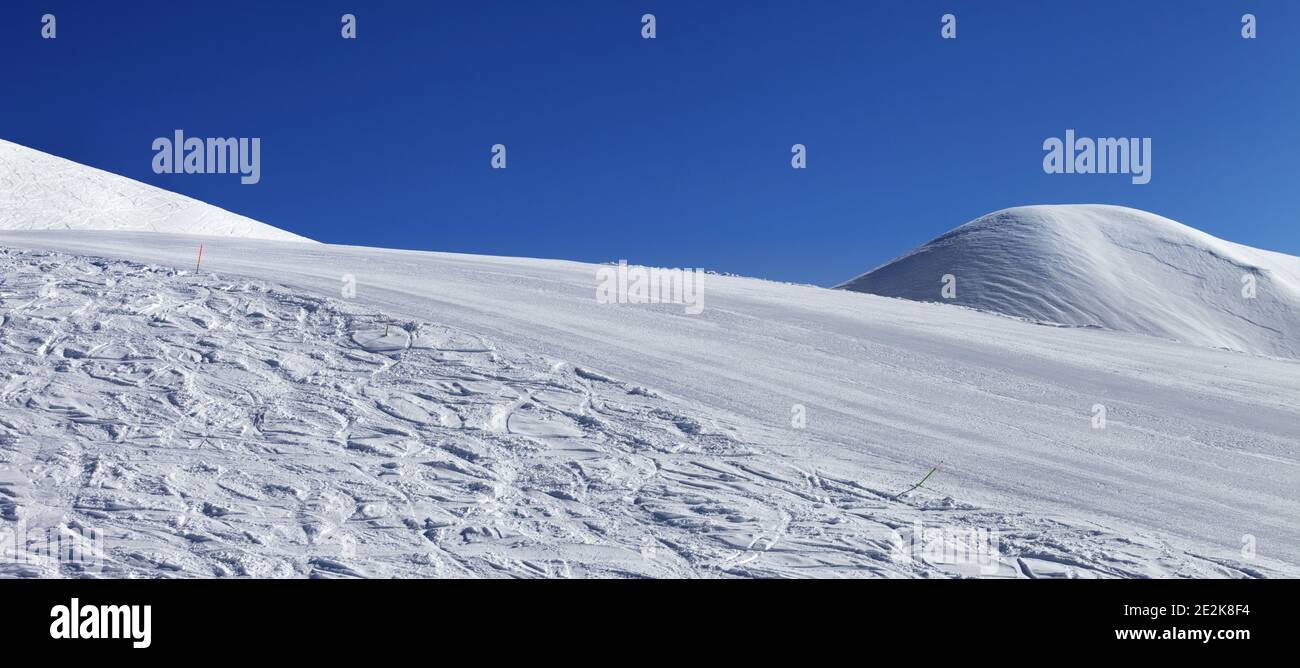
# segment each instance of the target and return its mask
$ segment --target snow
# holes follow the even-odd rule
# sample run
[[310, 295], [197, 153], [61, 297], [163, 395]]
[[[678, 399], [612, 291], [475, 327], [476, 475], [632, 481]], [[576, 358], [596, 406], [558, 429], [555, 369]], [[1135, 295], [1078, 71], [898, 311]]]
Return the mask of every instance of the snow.
[[[693, 317], [672, 306], [598, 305], [596, 264], [133, 233], [25, 232], [0, 234], [4, 277], [0, 344], [8, 379], [0, 394], [0, 489], [32, 522], [106, 525], [114, 573], [138, 575], [395, 576], [969, 576], [969, 565], [899, 559], [895, 544], [914, 527], [996, 532], [1000, 538], [997, 574], [1008, 576], [1296, 576], [1300, 495], [1295, 484], [1300, 385], [1297, 364], [1101, 330], [1049, 328], [967, 309], [733, 277], [707, 277], [707, 309]], [[210, 246], [203, 273], [192, 275], [192, 254], [201, 239]], [[357, 297], [341, 298], [342, 271], [357, 275]], [[919, 490], [895, 499], [940, 461], [944, 466]], [[1093, 404], [1109, 409], [1106, 430], [1091, 428]], [[807, 407], [806, 430], [790, 425], [793, 404]], [[55, 279], [57, 297], [38, 296], [46, 275]], [[1253, 559], [1240, 551], [1248, 536], [1259, 546]]]
[[[673, 304], [601, 304], [595, 299], [602, 265], [134, 231], [13, 230], [0, 232], [0, 527], [16, 525], [104, 530], [104, 575], [172, 577], [660, 577], [1299, 577], [1300, 361], [1210, 349], [1122, 331], [1053, 327], [965, 308], [730, 276], [706, 276], [704, 312], [692, 316]], [[0, 576], [81, 575], [68, 564], [0, 562]], [[944, 555], [992, 536], [996, 554], [977, 561]], [[1106, 428], [1092, 426], [1096, 404], [1106, 407]], [[927, 550], [906, 550], [919, 526]], [[202, 271], [193, 272], [198, 244], [206, 245]], [[806, 410], [806, 427], [791, 422], [798, 405]], [[902, 494], [938, 465], [924, 487]]]
[[[1210, 347], [1293, 358], [1300, 357], [1300, 258], [1228, 242], [1155, 214], [1123, 207], [1096, 205], [1023, 206], [995, 212], [963, 225], [884, 265], [838, 286], [850, 290], [923, 301], [944, 301], [940, 291], [944, 274], [956, 278], [956, 295], [952, 303], [1049, 324], [1095, 327], [1150, 335]], [[1243, 297], [1243, 276], [1252, 277], [1256, 298]]]
[[189, 198], [0, 139], [0, 230], [29, 230], [52, 229], [145, 231], [306, 242], [311, 240]]

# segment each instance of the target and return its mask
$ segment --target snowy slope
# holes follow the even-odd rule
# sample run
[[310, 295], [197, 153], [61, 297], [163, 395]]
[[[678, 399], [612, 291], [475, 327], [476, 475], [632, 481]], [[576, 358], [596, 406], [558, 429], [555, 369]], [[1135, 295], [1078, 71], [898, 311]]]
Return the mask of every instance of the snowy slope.
[[[42, 525], [105, 527], [110, 574], [181, 576], [787, 576], [922, 577], [989, 574], [1007, 577], [1300, 576], [1300, 366], [1294, 361], [1241, 355], [1111, 331], [1045, 327], [973, 310], [735, 277], [708, 276], [703, 314], [687, 316], [680, 307], [598, 304], [596, 265], [247, 240], [208, 241], [203, 273], [191, 274], [196, 239], [179, 235], [45, 231], [0, 233], [0, 361], [0, 519]], [[981, 531], [998, 535], [995, 563], [975, 565], [938, 552], [900, 550], [918, 525], [947, 545]], [[0, 572], [22, 576], [68, 574], [57, 565], [0, 565]], [[920, 490], [897, 497], [940, 461], [943, 467]], [[342, 297], [343, 274], [356, 275], [356, 296]], [[1097, 403], [1108, 409], [1105, 429], [1092, 428]], [[806, 409], [806, 428], [791, 424], [793, 406]]]
[[[75, 536], [91, 527], [104, 531], [104, 575], [180, 577], [601, 576], [947, 577], [1300, 576], [1300, 361], [1226, 352], [1100, 328], [1056, 328], [970, 309], [735, 277], [707, 276], [703, 313], [689, 316], [677, 305], [601, 304], [598, 265], [335, 246], [251, 237], [279, 232], [174, 195], [20, 148], [0, 144], [0, 203], [0, 437], [0, 577], [83, 575], [74, 563], [6, 559], [4, 538], [22, 527]], [[1213, 345], [1293, 352], [1282, 294], [1296, 286], [1293, 259], [1226, 244], [1146, 214], [1106, 208], [1015, 210], [992, 235], [980, 221], [924, 254], [966, 248], [958, 291], [1001, 295], [1009, 311], [1017, 290], [992, 291], [997, 256], [1026, 294], [1045, 281], [1066, 293], [1042, 294], [1034, 319], [1064, 322], [1098, 312], [1128, 328]], [[1255, 268], [1263, 314], [1240, 310], [1214, 286], [1234, 278], [1225, 265]], [[87, 215], [114, 231], [82, 230]], [[202, 272], [193, 273], [198, 244], [206, 245]], [[1144, 297], [1118, 307], [1124, 289]], [[903, 493], [938, 464], [923, 488]]]
[[311, 240], [218, 208], [193, 199], [12, 143], [0, 139], [0, 230], [28, 230], [51, 229], [145, 231], [306, 242]]
[[[838, 286], [849, 290], [924, 301], [941, 301], [941, 278], [947, 273], [957, 278], [954, 303], [1040, 322], [1140, 333], [1199, 345], [1274, 356], [1300, 357], [1300, 258], [1229, 243], [1161, 216], [1123, 207], [1094, 205], [1023, 206], [992, 213], [944, 234], [900, 258]], [[1254, 281], [1255, 299], [1244, 298], [1244, 275]]]

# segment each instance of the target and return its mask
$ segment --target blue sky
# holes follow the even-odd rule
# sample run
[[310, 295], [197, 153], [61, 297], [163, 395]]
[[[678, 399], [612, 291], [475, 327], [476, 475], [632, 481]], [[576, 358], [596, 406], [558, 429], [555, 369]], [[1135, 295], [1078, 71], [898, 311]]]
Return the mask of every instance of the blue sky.
[[[702, 268], [827, 285], [849, 278], [981, 214], [1022, 203], [1110, 203], [1146, 209], [1241, 243], [1300, 255], [1300, 160], [1300, 3], [1210, 1], [1081, 2], [636, 0], [478, 1], [87, 2], [9, 0], [0, 9], [0, 137], [194, 197], [323, 242]], [[1083, 136], [1152, 137], [1152, 181], [1138, 186], [1122, 175], [1048, 175], [1042, 171], [1043, 140], [1071, 128]], [[155, 175], [151, 142], [179, 128], [189, 136], [261, 137], [261, 183], [242, 186], [234, 175]], [[1259, 18], [1259, 39], [1242, 40], [1239, 17], [1249, 11]], [[358, 17], [358, 40], [340, 38], [340, 15]], [[58, 39], [40, 39], [40, 15], [57, 16]], [[957, 15], [957, 40], [940, 39], [940, 16]], [[507, 145], [508, 169], [490, 169], [491, 145]], [[790, 146], [808, 146], [808, 169], [791, 169]], [[641, 14], [657, 16], [657, 39], [641, 40]]]

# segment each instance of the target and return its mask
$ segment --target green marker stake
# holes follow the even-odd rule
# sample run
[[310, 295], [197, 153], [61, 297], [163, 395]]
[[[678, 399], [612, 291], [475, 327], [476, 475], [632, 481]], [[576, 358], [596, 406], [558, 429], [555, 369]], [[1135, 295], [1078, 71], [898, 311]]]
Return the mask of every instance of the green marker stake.
[[925, 482], [941, 467], [944, 462], [941, 461], [938, 465], [934, 466], [920, 481], [908, 489], [898, 494], [894, 497], [895, 500], [899, 498], [903, 495], [911, 492], [918, 488], [922, 487]]

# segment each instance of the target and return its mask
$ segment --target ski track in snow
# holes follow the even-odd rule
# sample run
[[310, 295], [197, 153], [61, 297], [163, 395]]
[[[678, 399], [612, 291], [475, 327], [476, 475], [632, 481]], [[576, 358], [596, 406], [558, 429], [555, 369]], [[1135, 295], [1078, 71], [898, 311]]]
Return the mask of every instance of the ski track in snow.
[[1007, 577], [1262, 576], [1293, 572], [1286, 563], [1246, 565], [1181, 549], [1159, 535], [1044, 514], [983, 507], [922, 489], [897, 499], [878, 472], [821, 466], [804, 451], [760, 444], [744, 425], [662, 390], [621, 379], [610, 372], [518, 349], [445, 324], [395, 317], [358, 303], [313, 296], [263, 280], [52, 252], [0, 247], [0, 520], [38, 527], [101, 528], [107, 555], [102, 571], [88, 573], [69, 563], [0, 563], [0, 575], [12, 577], [104, 576], [117, 577], [558, 577], [603, 576], [697, 577], [946, 577], [981, 574], [973, 566], [900, 556], [896, 540], [915, 526], [997, 531], [1000, 558], [983, 573]]

